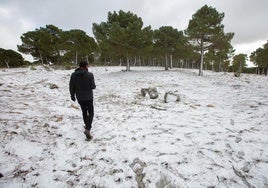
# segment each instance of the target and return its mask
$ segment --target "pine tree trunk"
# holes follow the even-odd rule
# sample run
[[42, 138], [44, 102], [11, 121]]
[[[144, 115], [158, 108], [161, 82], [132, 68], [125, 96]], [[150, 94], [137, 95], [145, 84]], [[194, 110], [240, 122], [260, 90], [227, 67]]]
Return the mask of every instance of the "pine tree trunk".
[[172, 70], [173, 66], [173, 62], [172, 55], [170, 55], [170, 67]]
[[76, 64], [78, 64], [78, 52], [76, 50], [76, 54], [74, 55], [76, 55], [75, 60]]
[[219, 66], [219, 72], [221, 72], [221, 59], [220, 57]]
[[88, 54], [87, 56], [86, 54], [86, 60], [89, 65], [89, 63]]
[[130, 65], [128, 55], [127, 57], [127, 64], [126, 71], [130, 71]]
[[134, 65], [132, 66], [136, 66], [137, 60], [136, 56], [135, 55], [134, 61]]
[[8, 69], [10, 68], [9, 65], [9, 61], [7, 60], [5, 60], [5, 63]]
[[44, 64], [41, 52], [40, 51], [39, 49], [39, 54], [42, 65], [44, 65]]
[[203, 61], [204, 52], [204, 48], [203, 44], [204, 46], [203, 42], [203, 38], [201, 41], [201, 56], [200, 65], [199, 72], [199, 76], [203, 76]]
[[165, 70], [168, 70], [168, 61], [167, 52], [165, 56], [166, 57], [165, 60]]

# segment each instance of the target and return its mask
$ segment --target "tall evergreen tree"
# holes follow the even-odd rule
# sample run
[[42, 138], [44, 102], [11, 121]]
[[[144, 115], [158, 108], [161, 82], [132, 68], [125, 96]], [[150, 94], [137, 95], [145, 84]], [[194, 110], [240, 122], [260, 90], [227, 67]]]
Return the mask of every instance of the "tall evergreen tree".
[[233, 62], [232, 60], [233, 65], [233, 69], [235, 73], [236, 72], [240, 74], [246, 66], [247, 55], [245, 54], [237, 54], [239, 55], [235, 55], [233, 58]]
[[164, 26], [154, 31], [154, 42], [155, 46], [161, 54], [161, 55], [165, 56], [165, 70], [168, 70], [168, 57], [169, 55], [173, 55], [175, 52], [180, 38], [182, 38], [183, 33], [178, 31], [178, 30], [170, 26]]
[[60, 58], [60, 54], [61, 48], [60, 50], [61, 40], [62, 30], [53, 25], [48, 25], [44, 28], [37, 29], [34, 31], [30, 31], [26, 33], [25, 33], [21, 36], [22, 44], [17, 46], [18, 47], [18, 51], [23, 53], [32, 55], [35, 59], [39, 60], [42, 64], [46, 63], [47, 64], [51, 62], [54, 63], [60, 63], [61, 59]]
[[[215, 36], [215, 39], [213, 39], [214, 42], [212, 46], [211, 45], [211, 50], [215, 51], [216, 59], [218, 67], [219, 68], [217, 68], [219, 72], [225, 70], [226, 70], [226, 62], [229, 62], [228, 59], [233, 56], [234, 51], [232, 45], [231, 46], [231, 41], [234, 35], [234, 33], [229, 33], [225, 34], [223, 33]], [[225, 69], [222, 68], [225, 67]], [[227, 66], [228, 68], [228, 65]]]
[[204, 56], [204, 64], [205, 68], [210, 70], [215, 71], [215, 63], [217, 60], [216, 52], [214, 50], [210, 49]]
[[178, 40], [175, 51], [175, 58], [179, 59], [179, 61], [188, 62], [186, 63], [192, 62], [197, 60], [198, 54], [195, 52], [194, 47], [188, 40], [188, 38], [184, 36], [182, 32], [180, 32], [181, 34], [179, 39]]
[[[254, 64], [258, 66], [259, 69], [262, 69], [266, 76], [267, 74], [268, 76], [268, 40], [267, 43], [263, 45], [262, 49], [261, 47], [256, 50], [255, 51], [251, 53], [250, 58], [250, 59]], [[266, 68], [266, 72], [265, 70]]]
[[140, 52], [140, 48], [145, 48], [149, 42], [150, 38], [150, 28], [146, 28], [142, 29], [143, 25], [142, 19], [136, 15], [130, 12], [125, 12], [121, 10], [118, 12], [108, 13], [107, 22], [103, 22], [99, 24], [93, 23], [93, 33], [96, 39], [101, 51], [102, 55], [108, 56], [116, 60], [124, 58], [126, 59], [126, 70], [129, 71], [130, 69], [130, 57], [134, 56]]
[[223, 31], [224, 27], [222, 23], [221, 23], [224, 17], [224, 13], [218, 13], [218, 12], [215, 8], [209, 7], [205, 5], [194, 14], [189, 22], [188, 27], [186, 31], [186, 33], [189, 37], [189, 38], [193, 40], [193, 44], [197, 46], [199, 51], [200, 51], [200, 64], [199, 75], [202, 76], [203, 74], [203, 62], [204, 52], [210, 49], [213, 45], [217, 43], [217, 39], [218, 39], [225, 36]]
[[44, 27], [43, 29], [41, 26], [40, 31], [45, 33], [47, 36], [46, 44], [44, 45], [46, 49], [45, 51], [49, 54], [47, 54], [47, 59], [49, 63], [53, 63], [58, 64], [62, 63], [61, 54], [62, 48], [61, 50], [62, 36], [63, 31], [57, 27], [53, 25], [46, 25], [45, 29]]
[[71, 61], [77, 63], [82, 60], [87, 60], [89, 64], [89, 59], [93, 60], [93, 54], [97, 47], [96, 43], [94, 39], [94, 38], [88, 36], [84, 31], [75, 29], [76, 30], [65, 31], [63, 32], [62, 39], [62, 44], [61, 48], [64, 49], [64, 60], [67, 61]]
[[43, 37], [41, 37], [41, 33], [37, 31], [30, 31], [26, 33], [25, 33], [21, 36], [22, 44], [17, 46], [19, 52], [21, 52], [25, 54], [29, 54], [33, 56], [33, 58], [38, 59], [43, 63], [43, 50], [41, 39], [43, 39]]

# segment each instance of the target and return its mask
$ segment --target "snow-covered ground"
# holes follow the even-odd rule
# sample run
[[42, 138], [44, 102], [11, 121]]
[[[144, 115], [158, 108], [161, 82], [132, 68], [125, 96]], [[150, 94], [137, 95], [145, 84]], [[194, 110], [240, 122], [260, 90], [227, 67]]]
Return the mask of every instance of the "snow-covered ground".
[[[198, 76], [197, 70], [173, 69], [165, 72], [163, 67], [132, 67], [132, 72], [123, 72], [124, 67], [93, 67], [89, 70], [94, 73], [97, 88], [94, 92], [95, 115], [92, 132], [94, 138], [90, 143], [84, 140], [82, 115], [78, 103], [73, 103], [70, 99], [68, 88], [70, 75], [74, 70], [46, 70], [39, 66], [36, 71], [29, 68], [19, 69], [0, 69], [0, 135], [1, 139], [0, 156], [0, 187], [63, 187], [123, 187], [144, 187], [148, 188], [173, 187], [268, 187], [268, 77], [263, 76], [243, 74], [240, 78], [235, 77], [230, 73], [215, 73], [205, 71], [203, 77]], [[156, 100], [141, 96], [140, 89], [150, 87], [156, 87], [160, 95]], [[177, 92], [181, 98], [181, 102], [174, 102], [164, 103], [164, 94], [168, 91]], [[59, 88], [50, 89], [55, 83]]]

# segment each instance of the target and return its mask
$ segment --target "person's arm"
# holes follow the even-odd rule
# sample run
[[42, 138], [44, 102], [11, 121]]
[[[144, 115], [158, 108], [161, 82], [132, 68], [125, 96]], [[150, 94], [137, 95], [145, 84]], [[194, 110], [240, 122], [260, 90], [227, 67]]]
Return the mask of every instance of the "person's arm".
[[69, 86], [69, 90], [71, 98], [71, 100], [75, 101], [75, 94], [74, 79], [72, 74], [70, 79]]
[[91, 89], [95, 89], [96, 87], [95, 83], [94, 76], [95, 75], [91, 74], [92, 77], [91, 82]]

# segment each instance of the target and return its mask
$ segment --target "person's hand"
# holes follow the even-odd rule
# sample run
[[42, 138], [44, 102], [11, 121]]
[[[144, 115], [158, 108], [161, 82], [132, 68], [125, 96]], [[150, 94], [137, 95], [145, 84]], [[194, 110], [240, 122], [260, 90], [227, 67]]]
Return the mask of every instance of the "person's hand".
[[74, 96], [71, 96], [71, 99], [74, 103], [75, 101], [76, 100]]

